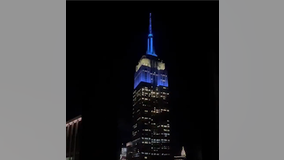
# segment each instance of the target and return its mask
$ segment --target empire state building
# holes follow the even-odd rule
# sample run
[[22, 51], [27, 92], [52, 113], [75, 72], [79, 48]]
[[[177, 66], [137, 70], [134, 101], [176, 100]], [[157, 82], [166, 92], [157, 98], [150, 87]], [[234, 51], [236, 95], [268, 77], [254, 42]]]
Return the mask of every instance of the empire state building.
[[149, 31], [147, 43], [147, 49], [146, 54], [142, 56], [137, 65], [134, 77], [133, 107], [133, 124], [131, 148], [132, 148], [130, 158], [134, 160], [146, 160], [144, 159], [153, 160], [167, 160], [173, 158], [170, 153], [170, 131], [169, 106], [168, 102], [169, 96], [168, 77], [164, 62], [160, 60], [155, 52], [153, 43], [152, 20], [150, 12], [149, 19]]

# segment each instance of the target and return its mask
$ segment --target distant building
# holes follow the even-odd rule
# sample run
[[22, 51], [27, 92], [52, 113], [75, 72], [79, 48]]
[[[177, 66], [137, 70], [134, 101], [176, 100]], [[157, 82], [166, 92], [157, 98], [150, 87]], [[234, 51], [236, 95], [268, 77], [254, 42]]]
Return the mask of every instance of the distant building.
[[72, 119], [67, 122], [66, 123], [66, 139], [66, 160], [80, 160], [80, 148], [82, 129], [82, 118], [83, 117], [79, 116]]
[[182, 148], [181, 155], [179, 156], [174, 156], [174, 160], [186, 160], [186, 155], [183, 145]]
[[132, 142], [128, 142], [127, 144], [126, 142], [127, 154], [126, 159], [128, 160], [132, 160], [131, 159], [133, 156], [133, 147]]
[[123, 146], [122, 145], [120, 156], [120, 160], [126, 160], [127, 152], [127, 148]]

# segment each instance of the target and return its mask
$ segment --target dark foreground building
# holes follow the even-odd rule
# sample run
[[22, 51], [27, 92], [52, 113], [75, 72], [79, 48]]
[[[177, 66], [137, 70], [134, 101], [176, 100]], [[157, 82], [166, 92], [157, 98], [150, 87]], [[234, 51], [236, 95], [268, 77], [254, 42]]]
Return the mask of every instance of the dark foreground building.
[[80, 160], [80, 147], [82, 131], [82, 119], [81, 115], [70, 120], [66, 123], [66, 134], [67, 132], [66, 138], [67, 136], [66, 143], [66, 160]]
[[170, 153], [170, 132], [169, 109], [168, 100], [169, 96], [168, 81], [167, 73], [164, 62], [158, 58], [155, 52], [153, 45], [153, 37], [151, 21], [151, 14], [150, 12], [149, 24], [148, 45], [146, 54], [142, 56], [136, 67], [136, 70], [134, 78], [133, 107], [133, 127], [131, 149], [129, 148], [130, 153], [128, 154], [128, 158], [134, 160], [146, 160], [144, 159], [153, 160], [172, 160], [173, 158]]

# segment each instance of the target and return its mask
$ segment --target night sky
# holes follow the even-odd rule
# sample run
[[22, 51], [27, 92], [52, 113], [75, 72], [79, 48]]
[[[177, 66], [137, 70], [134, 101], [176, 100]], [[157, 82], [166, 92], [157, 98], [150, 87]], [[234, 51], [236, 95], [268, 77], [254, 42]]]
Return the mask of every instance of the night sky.
[[[190, 160], [200, 159], [199, 153], [202, 153], [202, 160], [211, 160], [219, 158], [219, 115], [218, 92], [219, 76], [219, 2], [67, 2], [67, 94], [66, 121], [82, 113], [83, 119], [83, 141], [91, 144], [92, 148], [83, 146], [82, 154], [86, 155], [90, 153], [96, 159], [107, 154], [110, 160], [116, 159], [120, 144], [130, 141], [131, 135], [132, 97], [135, 67], [142, 55], [146, 53], [147, 36], [148, 32], [149, 13], [152, 12], [152, 22], [156, 54], [165, 62], [168, 71], [170, 94], [171, 130], [174, 154], [180, 154], [181, 146], [185, 146], [187, 155]], [[94, 156], [93, 152], [101, 153]]]

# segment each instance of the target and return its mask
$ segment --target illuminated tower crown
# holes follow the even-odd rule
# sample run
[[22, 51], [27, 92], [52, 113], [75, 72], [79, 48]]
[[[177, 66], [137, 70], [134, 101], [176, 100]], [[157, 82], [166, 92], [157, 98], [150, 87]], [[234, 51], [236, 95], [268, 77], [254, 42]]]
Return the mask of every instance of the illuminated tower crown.
[[158, 57], [155, 52], [153, 42], [153, 38], [152, 25], [151, 12], [149, 15], [149, 31], [147, 45], [147, 50], [146, 55], [143, 55], [139, 61], [137, 66], [136, 67], [134, 79], [134, 90], [140, 83], [141, 82], [145, 82], [154, 86], [161, 86], [168, 87], [168, 81], [167, 72], [165, 68], [165, 63], [161, 60]]

